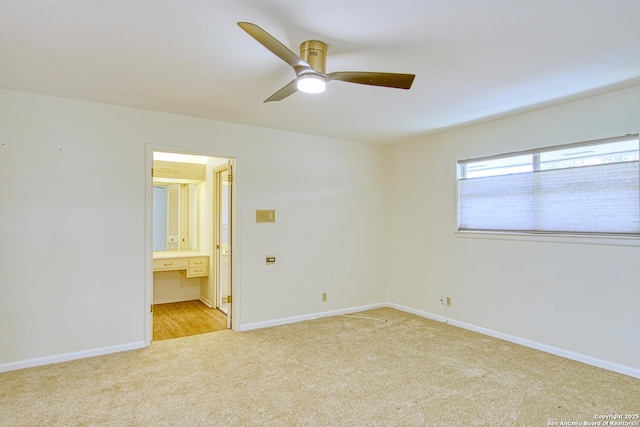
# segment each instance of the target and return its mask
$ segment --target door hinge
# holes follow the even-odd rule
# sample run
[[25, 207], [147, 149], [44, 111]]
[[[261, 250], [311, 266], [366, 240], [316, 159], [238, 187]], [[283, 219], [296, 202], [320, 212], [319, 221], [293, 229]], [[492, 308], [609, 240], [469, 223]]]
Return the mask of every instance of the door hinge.
[[154, 170], [152, 167], [151, 172], [151, 177], [154, 177]]
[[150, 305], [150, 312], [153, 313], [153, 305]]
[[232, 303], [232, 296], [230, 295], [226, 296], [223, 296], [222, 298], [222, 302], [225, 303]]
[[233, 174], [228, 174], [228, 182], [232, 183], [233, 181]]

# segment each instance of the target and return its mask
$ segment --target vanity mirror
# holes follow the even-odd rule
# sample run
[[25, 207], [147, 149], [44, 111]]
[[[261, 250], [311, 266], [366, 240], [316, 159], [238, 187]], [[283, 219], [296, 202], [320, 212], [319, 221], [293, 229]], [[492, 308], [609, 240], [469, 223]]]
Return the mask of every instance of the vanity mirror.
[[198, 250], [198, 228], [199, 222], [198, 213], [199, 197], [199, 184], [193, 183], [180, 183], [164, 182], [160, 180], [154, 180], [153, 189], [153, 251], [165, 251]]
[[188, 160], [196, 157], [184, 155], [169, 154], [170, 157], [186, 157], [187, 161], [173, 161], [156, 158], [169, 153], [154, 153], [153, 170], [153, 251], [198, 251], [200, 247], [199, 237], [200, 233], [199, 211], [200, 201], [200, 185], [205, 179], [205, 164], [193, 163]]

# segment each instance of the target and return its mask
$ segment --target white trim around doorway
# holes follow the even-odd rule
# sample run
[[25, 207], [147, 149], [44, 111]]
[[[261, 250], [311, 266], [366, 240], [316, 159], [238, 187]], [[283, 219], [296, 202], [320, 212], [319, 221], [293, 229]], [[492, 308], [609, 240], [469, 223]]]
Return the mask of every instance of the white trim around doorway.
[[[239, 177], [237, 165], [239, 157], [238, 153], [221, 150], [211, 150], [191, 147], [154, 144], [148, 143], [145, 147], [145, 237], [144, 248], [145, 252], [144, 295], [144, 328], [145, 346], [150, 346], [152, 338], [152, 319], [151, 308], [153, 304], [153, 273], [152, 268], [153, 258], [152, 235], [153, 237], [152, 222], [153, 208], [152, 204], [153, 194], [153, 179], [151, 175], [151, 171], [153, 164], [153, 152], [165, 152], [181, 154], [197, 155], [209, 157], [233, 159], [234, 165], [234, 180], [232, 200], [232, 221], [234, 225], [231, 231], [231, 237], [234, 242], [234, 249], [231, 254], [232, 270], [231, 288], [234, 296], [240, 295], [240, 282], [237, 263], [241, 248], [239, 242], [240, 232], [236, 218], [236, 212], [238, 212], [239, 199], [238, 195], [241, 184], [241, 177]], [[231, 310], [234, 316], [234, 321], [232, 325], [232, 330], [238, 330], [240, 324], [239, 319], [241, 319], [238, 297], [233, 297]]]

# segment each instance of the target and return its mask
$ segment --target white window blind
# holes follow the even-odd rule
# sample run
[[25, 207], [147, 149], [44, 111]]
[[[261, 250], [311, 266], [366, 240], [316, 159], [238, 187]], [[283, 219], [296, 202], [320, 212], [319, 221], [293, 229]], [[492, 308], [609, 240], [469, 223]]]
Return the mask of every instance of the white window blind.
[[[540, 170], [539, 161], [533, 172], [513, 173], [492, 176], [488, 166], [481, 177], [459, 179], [459, 230], [475, 230], [556, 233], [640, 235], [640, 174], [638, 160], [638, 139], [635, 135], [635, 153], [601, 153], [600, 158], [627, 160], [612, 163], [577, 160], [574, 155], [568, 167], [566, 161], [560, 168]], [[466, 161], [461, 165], [491, 166], [491, 159], [479, 161]], [[539, 155], [533, 151], [530, 158], [534, 167]], [[585, 150], [582, 146], [582, 152], [591, 153], [598, 150]], [[559, 148], [556, 153], [564, 153]]]

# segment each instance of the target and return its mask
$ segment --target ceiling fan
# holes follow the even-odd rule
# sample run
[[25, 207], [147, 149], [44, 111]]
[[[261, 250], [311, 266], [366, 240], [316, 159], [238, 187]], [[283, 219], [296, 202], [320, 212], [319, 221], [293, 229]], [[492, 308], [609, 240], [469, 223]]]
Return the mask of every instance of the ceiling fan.
[[315, 40], [309, 40], [302, 43], [300, 47], [300, 57], [279, 41], [257, 25], [246, 22], [237, 22], [240, 27], [270, 51], [290, 65], [296, 73], [296, 78], [263, 102], [279, 101], [291, 95], [298, 90], [309, 93], [319, 93], [324, 91], [327, 82], [334, 80], [367, 85], [404, 89], [410, 89], [415, 76], [414, 74], [407, 74], [372, 72], [349, 71], [325, 73], [327, 48], [325, 43]]

